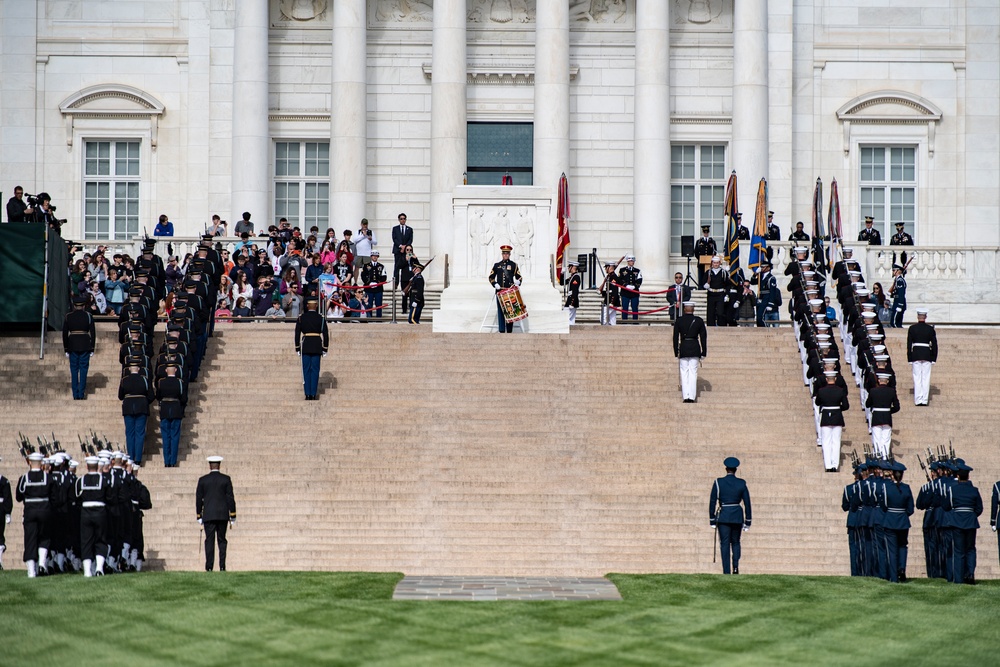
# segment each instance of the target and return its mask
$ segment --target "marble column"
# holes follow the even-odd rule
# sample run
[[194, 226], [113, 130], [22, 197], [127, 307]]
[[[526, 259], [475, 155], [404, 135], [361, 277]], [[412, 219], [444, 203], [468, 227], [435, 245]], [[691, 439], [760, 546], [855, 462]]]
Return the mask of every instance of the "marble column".
[[366, 216], [367, 193], [366, 180], [367, 173], [366, 154], [367, 147], [366, 52], [366, 0], [337, 0], [333, 5], [332, 77], [331, 134], [331, 174], [331, 221], [342, 227], [356, 229], [361, 219]]
[[[555, 194], [562, 172], [571, 177], [569, 166], [569, 3], [565, 0], [538, 0], [536, 14], [534, 100], [533, 185], [552, 189]], [[573, 185], [572, 178], [569, 185], [572, 191]]]
[[768, 34], [767, 30], [768, 12], [767, 0], [740, 0], [734, 4], [734, 56], [732, 134], [732, 163], [740, 180], [740, 211], [744, 213], [744, 222], [752, 231], [757, 188], [760, 178], [768, 176]]
[[462, 176], [467, 166], [467, 101], [466, 0], [436, 0], [433, 6], [431, 143], [430, 162], [431, 171], [430, 232], [430, 250], [428, 258], [437, 256], [438, 260], [430, 267], [427, 279], [430, 286], [442, 287], [444, 275], [444, 254], [454, 257], [456, 238], [453, 222], [452, 198], [455, 186], [462, 184]]
[[636, 4], [633, 195], [633, 248], [647, 283], [666, 283], [669, 266], [670, 183], [670, 142], [669, 131], [670, 109], [669, 72], [669, 3], [659, 0], [637, 0]]
[[239, 220], [242, 211], [251, 211], [256, 229], [266, 228], [270, 221], [270, 176], [268, 108], [268, 0], [240, 0], [236, 4], [235, 21], [233, 79], [232, 136], [232, 219]]

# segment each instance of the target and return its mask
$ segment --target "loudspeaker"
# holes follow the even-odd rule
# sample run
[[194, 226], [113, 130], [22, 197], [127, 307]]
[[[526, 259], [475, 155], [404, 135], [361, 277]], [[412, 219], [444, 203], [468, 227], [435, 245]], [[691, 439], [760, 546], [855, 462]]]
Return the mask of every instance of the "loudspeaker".
[[588, 259], [590, 255], [586, 254], [577, 254], [577, 260], [579, 264], [579, 273], [585, 273], [588, 269]]
[[681, 253], [683, 257], [688, 258], [694, 257], [694, 235], [685, 235], [681, 237]]

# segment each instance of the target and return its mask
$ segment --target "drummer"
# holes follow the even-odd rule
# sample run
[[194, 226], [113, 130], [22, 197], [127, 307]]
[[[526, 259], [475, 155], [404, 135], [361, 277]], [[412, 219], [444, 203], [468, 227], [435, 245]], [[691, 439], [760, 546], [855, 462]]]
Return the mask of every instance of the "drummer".
[[509, 259], [513, 247], [509, 245], [501, 245], [502, 260], [493, 265], [489, 277], [489, 281], [497, 293], [496, 297], [498, 322], [498, 333], [513, 333], [513, 322], [507, 322], [499, 295], [500, 291], [521, 285], [521, 276], [517, 264]]

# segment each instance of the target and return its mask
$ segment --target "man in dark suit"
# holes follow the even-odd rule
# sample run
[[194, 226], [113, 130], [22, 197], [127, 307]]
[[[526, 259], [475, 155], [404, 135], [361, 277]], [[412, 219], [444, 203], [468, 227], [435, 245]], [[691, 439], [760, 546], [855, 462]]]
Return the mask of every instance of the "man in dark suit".
[[669, 312], [669, 316], [671, 320], [676, 320], [680, 313], [679, 305], [691, 299], [691, 288], [683, 284], [684, 276], [678, 272], [674, 276], [675, 283], [669, 289], [667, 293], [667, 300], [670, 305]]
[[407, 225], [407, 217], [405, 213], [399, 213], [398, 218], [399, 225], [393, 228], [392, 233], [394, 264], [393, 274], [394, 284], [399, 284], [400, 272], [407, 268], [407, 259], [405, 251], [406, 246], [413, 244], [413, 229]]
[[683, 402], [688, 403], [695, 403], [697, 398], [697, 373], [701, 358], [707, 356], [707, 331], [704, 321], [694, 314], [694, 301], [684, 301], [683, 306], [684, 314], [675, 321], [673, 332], [673, 344], [675, 355], [679, 360], [679, 371]]
[[752, 518], [750, 495], [745, 481], [739, 478], [735, 474], [740, 462], [736, 457], [728, 457], [724, 461], [727, 476], [716, 479], [711, 488], [709, 510], [710, 526], [718, 531], [723, 569], [724, 574], [739, 574], [739, 562], [741, 555], [741, 531], [749, 530]]
[[302, 359], [302, 367], [304, 391], [306, 400], [318, 400], [318, 385], [321, 360], [321, 356], [326, 356], [329, 345], [329, 335], [327, 322], [322, 315], [317, 312], [318, 302], [317, 297], [310, 297], [306, 303], [306, 312], [300, 315], [297, 321], [295, 329], [295, 345], [296, 351]]
[[227, 538], [226, 540], [227, 525], [234, 526], [236, 518], [236, 506], [231, 478], [219, 471], [223, 456], [209, 456], [210, 473], [201, 477], [198, 481], [196, 492], [196, 511], [199, 524], [203, 525], [205, 533], [206, 571], [212, 571], [214, 566], [216, 541], [218, 542], [220, 571], [226, 571]]
[[70, 363], [72, 394], [74, 400], [86, 400], [86, 384], [89, 367], [90, 359], [94, 351], [96, 337], [94, 319], [86, 309], [89, 300], [84, 296], [73, 297], [73, 309], [65, 317], [62, 334], [63, 338], [64, 351]]

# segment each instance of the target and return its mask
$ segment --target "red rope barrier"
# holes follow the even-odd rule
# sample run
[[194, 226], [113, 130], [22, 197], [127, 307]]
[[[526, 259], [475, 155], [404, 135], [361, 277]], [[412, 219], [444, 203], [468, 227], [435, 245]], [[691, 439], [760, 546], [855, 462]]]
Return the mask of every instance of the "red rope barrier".
[[642, 291], [635, 289], [631, 289], [623, 285], [619, 285], [621, 290], [641, 295], [658, 295], [665, 294], [671, 291], [673, 287], [660, 291]]
[[610, 305], [608, 307], [616, 311], [625, 313], [634, 314], [638, 314], [647, 315], [665, 311], [669, 309], [672, 306], [668, 306], [648, 311], [626, 311], [620, 308]]

